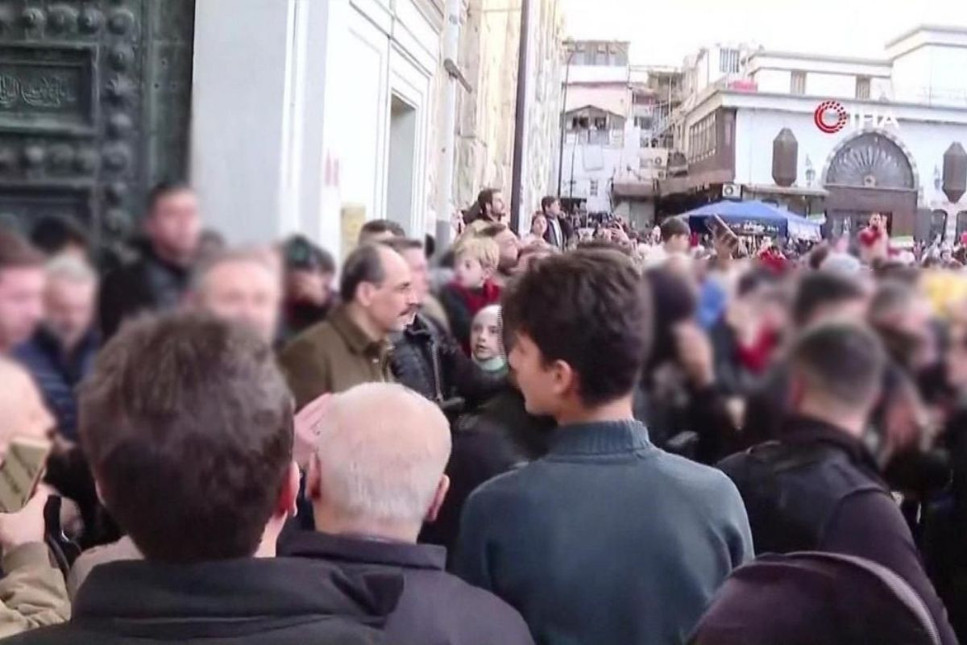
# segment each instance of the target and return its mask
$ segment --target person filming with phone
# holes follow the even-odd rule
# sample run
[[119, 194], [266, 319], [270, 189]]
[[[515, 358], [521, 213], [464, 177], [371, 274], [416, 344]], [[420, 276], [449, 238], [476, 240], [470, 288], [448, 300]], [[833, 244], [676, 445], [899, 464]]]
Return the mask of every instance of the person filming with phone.
[[4, 512], [0, 512], [0, 540], [2, 575], [0, 579], [0, 639], [42, 626], [62, 623], [70, 617], [70, 606], [62, 571], [52, 564], [46, 540], [45, 508], [52, 491], [43, 485], [37, 485], [50, 447], [49, 435], [55, 421], [44, 405], [41, 396], [29, 374], [18, 365], [5, 358], [0, 358], [0, 502]]

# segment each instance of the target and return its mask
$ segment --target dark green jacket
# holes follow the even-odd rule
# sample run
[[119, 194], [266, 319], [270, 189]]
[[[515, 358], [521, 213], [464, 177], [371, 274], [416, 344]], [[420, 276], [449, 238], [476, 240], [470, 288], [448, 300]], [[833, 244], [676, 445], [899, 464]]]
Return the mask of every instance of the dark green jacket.
[[388, 340], [376, 341], [369, 338], [349, 317], [344, 306], [337, 306], [325, 321], [309, 328], [291, 341], [281, 352], [279, 360], [296, 400], [297, 407], [301, 408], [325, 393], [338, 393], [363, 383], [393, 381], [390, 365], [390, 344]]

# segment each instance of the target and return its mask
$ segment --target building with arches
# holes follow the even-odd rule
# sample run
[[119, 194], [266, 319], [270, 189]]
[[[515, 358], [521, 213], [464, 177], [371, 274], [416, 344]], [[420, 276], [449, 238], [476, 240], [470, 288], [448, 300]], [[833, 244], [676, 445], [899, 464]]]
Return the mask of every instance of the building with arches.
[[671, 214], [716, 199], [761, 199], [780, 204], [802, 214], [825, 214], [829, 232], [858, 231], [873, 211], [888, 215], [893, 234], [922, 240], [951, 239], [967, 230], [967, 152], [967, 77], [953, 72], [967, 67], [967, 29], [919, 26], [887, 44], [883, 59], [858, 59], [755, 50], [740, 61], [744, 83], [714, 83], [686, 99], [678, 118], [677, 148], [686, 156], [687, 171], [659, 183], [661, 214]]

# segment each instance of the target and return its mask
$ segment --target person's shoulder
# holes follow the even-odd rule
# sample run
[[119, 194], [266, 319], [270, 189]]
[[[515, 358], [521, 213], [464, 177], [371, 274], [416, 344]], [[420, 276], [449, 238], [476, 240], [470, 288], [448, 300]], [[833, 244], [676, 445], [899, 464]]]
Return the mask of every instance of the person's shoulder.
[[741, 504], [741, 499], [738, 490], [732, 480], [719, 468], [703, 465], [680, 456], [665, 452], [660, 450], [654, 461], [657, 470], [668, 483], [675, 486], [680, 490], [692, 493], [697, 496], [719, 502], [726, 501], [737, 501]]
[[439, 290], [438, 297], [442, 303], [443, 300], [460, 297], [462, 293], [462, 290], [456, 280], [451, 280], [441, 286]]
[[307, 328], [290, 340], [283, 348], [280, 354], [284, 357], [297, 357], [303, 354], [307, 349], [320, 349], [340, 338], [331, 322], [326, 319]]
[[[529, 632], [525, 622], [517, 610], [493, 593], [469, 584], [457, 576], [447, 572], [431, 572], [436, 593], [441, 599], [441, 605], [445, 605], [452, 618], [467, 628], [472, 628], [474, 632], [509, 637], [528, 634]], [[503, 640], [482, 639], [488, 642], [508, 642]], [[514, 640], [510, 643], [522, 642]]]
[[468, 505], [474, 505], [481, 509], [498, 508], [504, 508], [521, 503], [527, 498], [528, 491], [535, 483], [535, 476], [540, 468], [536, 461], [526, 465], [498, 475], [483, 484], [473, 491], [468, 499]]
[[821, 465], [827, 466], [822, 469], [831, 482], [846, 491], [878, 493], [888, 495], [888, 489], [878, 474], [861, 465], [852, 456], [832, 450], [827, 450], [823, 453], [823, 460], [814, 467], [818, 470]]
[[128, 258], [112, 267], [106, 272], [102, 281], [103, 284], [111, 283], [116, 284], [141, 280], [149, 265], [150, 261], [146, 253], [140, 253]]

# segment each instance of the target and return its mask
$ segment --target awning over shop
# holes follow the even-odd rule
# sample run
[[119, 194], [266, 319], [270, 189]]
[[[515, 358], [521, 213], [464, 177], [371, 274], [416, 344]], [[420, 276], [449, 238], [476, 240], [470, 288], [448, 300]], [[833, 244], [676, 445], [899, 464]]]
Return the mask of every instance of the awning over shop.
[[685, 213], [680, 216], [687, 219], [692, 228], [703, 226], [709, 217], [716, 215], [735, 230], [736, 234], [766, 235], [809, 240], [821, 240], [820, 224], [778, 207], [759, 201], [740, 201], [724, 200], [716, 203], [709, 204]]

